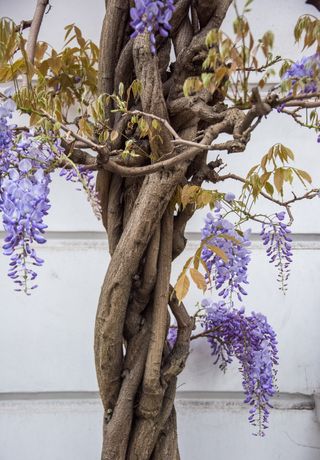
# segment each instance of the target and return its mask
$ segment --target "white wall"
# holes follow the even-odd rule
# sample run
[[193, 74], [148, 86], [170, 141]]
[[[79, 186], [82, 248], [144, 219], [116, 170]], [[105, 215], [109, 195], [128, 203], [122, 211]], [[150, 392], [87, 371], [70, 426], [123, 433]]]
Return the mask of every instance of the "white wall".
[[[48, 243], [41, 252], [47, 261], [39, 276], [39, 289], [29, 298], [13, 292], [11, 281], [6, 278], [7, 258], [0, 257], [1, 288], [0, 329], [0, 460], [89, 460], [99, 458], [101, 431], [101, 413], [93, 361], [93, 332], [95, 312], [99, 290], [108, 262], [107, 249], [101, 224], [96, 221], [84, 197], [58, 177], [52, 188], [52, 211], [48, 219], [49, 226]], [[187, 367], [179, 379], [178, 398], [178, 415], [182, 460], [240, 459], [253, 460], [316, 460], [320, 458], [319, 422], [314, 411], [313, 392], [320, 392], [319, 342], [320, 306], [320, 237], [319, 200], [295, 206], [295, 224], [294, 260], [288, 293], [285, 297], [276, 289], [274, 268], [269, 265], [258, 237], [254, 236], [249, 295], [246, 303], [248, 311], [252, 309], [265, 313], [278, 333], [280, 350], [279, 391], [271, 417], [271, 427], [265, 440], [253, 437], [247, 421], [247, 408], [242, 405], [241, 382], [236, 365], [223, 374], [210, 363], [211, 359], [206, 342], [194, 343]], [[233, 170], [243, 173], [260, 158], [273, 143], [282, 142], [295, 150], [298, 164], [312, 173], [315, 185], [319, 185], [320, 173], [316, 137], [275, 113], [257, 129], [246, 154], [230, 156], [227, 160]], [[103, 12], [103, 0], [89, 2], [53, 0], [51, 13], [47, 15], [40, 37], [59, 47], [64, 24], [76, 22], [87, 36], [97, 40]], [[266, 2], [256, 1], [252, 24], [259, 31], [272, 27], [276, 32], [279, 53], [297, 55], [297, 49], [290, 47], [291, 40], [290, 29], [301, 12], [315, 11], [298, 0], [289, 2], [272, 0]], [[29, 0], [1, 1], [1, 14], [18, 20], [30, 18], [33, 1]], [[204, 213], [200, 212], [189, 225], [190, 240], [186, 252], [175, 264], [173, 278], [177, 276], [182, 265], [196, 247]], [[200, 298], [198, 292], [192, 290], [186, 302], [191, 311]], [[271, 209], [263, 203], [264, 210]]]

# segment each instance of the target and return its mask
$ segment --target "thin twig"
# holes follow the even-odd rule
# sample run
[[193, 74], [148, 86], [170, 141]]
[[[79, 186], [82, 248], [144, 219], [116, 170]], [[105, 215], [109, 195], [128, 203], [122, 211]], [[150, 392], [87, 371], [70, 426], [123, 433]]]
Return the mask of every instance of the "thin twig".
[[32, 20], [22, 20], [20, 23], [15, 26], [15, 31], [20, 33], [24, 30], [32, 26]]
[[[312, 189], [307, 192], [303, 195], [299, 197], [295, 196], [291, 199], [286, 201], [281, 201], [274, 198], [262, 191], [259, 192], [261, 196], [270, 201], [278, 205], [286, 208], [290, 220], [289, 223], [290, 225], [293, 221], [293, 216], [290, 207], [290, 205], [297, 201], [305, 199], [312, 199], [319, 195], [320, 189]], [[232, 179], [241, 182], [241, 183], [250, 185], [247, 180], [235, 174], [231, 173], [223, 176], [220, 176], [218, 180], [221, 181]]]

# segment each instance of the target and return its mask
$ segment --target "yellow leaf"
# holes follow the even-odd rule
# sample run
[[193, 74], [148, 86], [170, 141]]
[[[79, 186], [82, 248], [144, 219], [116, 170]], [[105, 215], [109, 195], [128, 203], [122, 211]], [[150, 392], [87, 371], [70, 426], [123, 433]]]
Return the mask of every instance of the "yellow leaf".
[[118, 138], [119, 134], [116, 130], [113, 130], [111, 133], [110, 138], [111, 142], [113, 142]]
[[282, 192], [284, 177], [282, 168], [279, 168], [275, 170], [274, 175], [274, 184], [278, 192], [280, 193]]
[[187, 270], [191, 263], [193, 258], [191, 257], [189, 257], [184, 265], [183, 269], [183, 273]]
[[222, 233], [218, 235], [217, 236], [233, 242], [238, 245], [241, 245], [241, 242], [234, 237], [230, 235], [226, 234], [222, 234]]
[[79, 127], [82, 133], [83, 133], [89, 137], [92, 137], [93, 135], [93, 128], [92, 126], [86, 119], [82, 118], [79, 121]]
[[154, 119], [152, 121], [152, 127], [157, 130], [160, 128], [160, 124], [159, 124], [158, 120]]
[[183, 206], [183, 208], [188, 204], [194, 202], [195, 200], [196, 195], [200, 188], [199, 186], [191, 185], [185, 185], [182, 190], [181, 195], [181, 202]]
[[305, 180], [309, 183], [311, 184], [312, 180], [311, 176], [305, 171], [303, 170], [297, 169], [298, 174]]
[[201, 260], [202, 246], [200, 246], [197, 250], [194, 257], [193, 262], [194, 268], [198, 270], [200, 261]]
[[201, 208], [209, 204], [212, 200], [212, 194], [210, 191], [206, 190], [200, 190], [196, 197], [196, 203], [198, 208]]
[[205, 291], [207, 287], [206, 281], [204, 276], [197, 270], [194, 268], [190, 268], [190, 274], [192, 278], [198, 289], [200, 289], [203, 291]]
[[263, 173], [260, 177], [261, 185], [264, 186], [264, 185], [268, 180], [271, 174], [271, 172], [267, 172]]
[[206, 247], [213, 252], [225, 262], [227, 263], [228, 262], [228, 258], [225, 252], [220, 248], [214, 245], [208, 244], [206, 244]]
[[181, 302], [187, 294], [189, 290], [190, 284], [190, 282], [188, 276], [184, 273], [182, 273], [179, 278], [175, 286], [175, 288], [176, 296], [179, 302]]
[[247, 178], [252, 175], [253, 172], [257, 169], [259, 165], [254, 165], [249, 171], [247, 174]]
[[261, 166], [264, 170], [265, 169], [268, 158], [268, 154], [265, 154], [262, 159], [261, 162]]
[[291, 149], [287, 148], [289, 147], [282, 146], [282, 147], [285, 151], [287, 155], [290, 159], [294, 160], [294, 154]]

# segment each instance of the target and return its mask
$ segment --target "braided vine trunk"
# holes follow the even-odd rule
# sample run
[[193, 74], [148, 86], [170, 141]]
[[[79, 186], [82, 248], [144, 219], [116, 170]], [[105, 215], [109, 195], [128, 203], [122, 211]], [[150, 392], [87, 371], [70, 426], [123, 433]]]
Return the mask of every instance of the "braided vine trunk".
[[[176, 415], [174, 405], [177, 376], [184, 366], [188, 353], [193, 322], [182, 305], [170, 293], [170, 271], [173, 258], [180, 254], [185, 246], [184, 229], [193, 212], [188, 206], [178, 216], [173, 213], [172, 198], [178, 185], [183, 185], [188, 180], [198, 184], [203, 180], [202, 169], [206, 162], [205, 155], [196, 150], [194, 157], [171, 168], [143, 177], [121, 177], [104, 170], [98, 173], [97, 186], [103, 209], [103, 222], [107, 232], [111, 259], [102, 287], [96, 319], [95, 340], [95, 354], [97, 375], [104, 413], [102, 460], [175, 460], [180, 458], [177, 441]], [[160, 42], [157, 57], [151, 55], [148, 36], [142, 35], [130, 41], [129, 12], [131, 3], [127, 0], [106, 0], [106, 12], [102, 30], [100, 48], [99, 89], [101, 93], [113, 94], [122, 82], [126, 90], [135, 78], [141, 82], [142, 92], [138, 103], [132, 100], [130, 109], [136, 109], [168, 119], [182, 139], [193, 140], [199, 130], [209, 126], [198, 114], [201, 110], [200, 100], [193, 99], [194, 110], [190, 111], [190, 100], [182, 96], [182, 85], [187, 76], [200, 74], [201, 62], [194, 59], [203, 48], [204, 38], [207, 32], [214, 27], [219, 27], [232, 0], [201, 1], [178, 0], [172, 22], [171, 37]], [[109, 124], [120, 133], [112, 148], [123, 149], [125, 139], [132, 138], [149, 155], [142, 157], [129, 159], [129, 165], [142, 161], [146, 164], [167, 154], [174, 155], [183, 148], [174, 147], [169, 134], [161, 129], [161, 140], [156, 136], [149, 136], [149, 141], [142, 140], [128, 123], [128, 117], [116, 114], [108, 107]], [[174, 349], [170, 351], [166, 342], [169, 320], [169, 308], [176, 318], [178, 326], [178, 338]], [[222, 131], [228, 131], [228, 126], [219, 122], [203, 142], [211, 141]], [[206, 106], [213, 107], [217, 102], [212, 95], [204, 94]], [[176, 56], [174, 65], [169, 66], [173, 50]]]

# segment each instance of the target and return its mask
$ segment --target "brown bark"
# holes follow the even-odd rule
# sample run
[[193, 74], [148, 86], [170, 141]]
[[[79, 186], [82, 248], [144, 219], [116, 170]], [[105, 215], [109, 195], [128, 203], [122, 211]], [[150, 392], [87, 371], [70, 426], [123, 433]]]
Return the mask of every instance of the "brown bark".
[[[183, 305], [178, 303], [169, 285], [172, 259], [183, 250], [185, 245], [184, 229], [193, 212], [192, 207], [174, 217], [173, 207], [170, 202], [177, 186], [193, 180], [200, 184], [206, 177], [209, 167], [205, 165], [206, 155], [202, 150], [191, 145], [176, 145], [170, 132], [163, 127], [159, 136], [150, 135], [143, 147], [151, 155], [143, 158], [142, 174], [131, 175], [107, 163], [109, 171], [103, 170], [98, 172], [97, 187], [101, 199], [103, 222], [108, 235], [111, 260], [102, 286], [96, 318], [95, 339], [95, 361], [100, 393], [105, 413], [104, 418], [102, 460], [180, 460], [177, 438], [176, 414], [174, 404], [177, 376], [183, 370], [188, 354], [193, 321]], [[201, 144], [206, 145], [218, 137], [220, 132], [234, 134], [235, 126], [239, 129], [240, 123], [232, 113], [224, 114], [208, 102], [211, 96], [206, 94], [201, 99], [187, 100], [181, 90], [184, 79], [189, 75], [192, 60], [203, 48], [206, 31], [213, 26], [219, 27], [231, 0], [217, 0], [208, 6], [206, 1], [199, 0], [193, 4], [190, 18], [191, 0], [178, 0], [173, 18], [171, 38], [159, 40], [157, 57], [151, 55], [148, 35], [142, 35], [133, 40], [128, 40], [129, 1], [108, 0], [101, 36], [101, 50], [99, 70], [99, 90], [110, 94], [118, 88], [120, 81], [127, 88], [135, 78], [140, 80], [142, 88], [138, 109], [166, 120], [170, 123], [182, 139], [192, 141], [197, 135], [199, 123], [206, 119], [207, 128], [202, 137]], [[131, 117], [114, 115], [109, 105], [107, 112], [110, 127], [119, 131], [119, 137], [115, 142], [117, 150], [123, 147], [123, 135], [128, 136], [127, 125]], [[169, 324], [169, 307], [177, 322], [178, 336], [174, 348], [170, 350], [166, 341]], [[169, 154], [171, 159], [181, 154], [180, 161], [167, 162], [165, 167], [152, 169], [143, 177], [143, 168]], [[175, 63], [168, 72], [171, 45], [177, 56]], [[130, 134], [141, 145], [139, 137], [133, 130]], [[194, 160], [200, 153], [201, 161]]]

